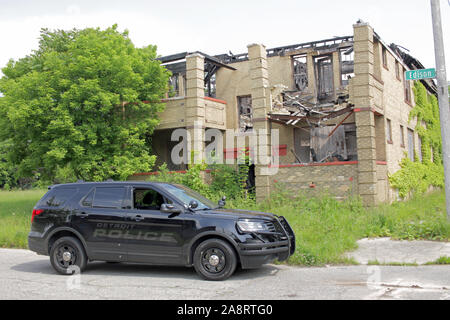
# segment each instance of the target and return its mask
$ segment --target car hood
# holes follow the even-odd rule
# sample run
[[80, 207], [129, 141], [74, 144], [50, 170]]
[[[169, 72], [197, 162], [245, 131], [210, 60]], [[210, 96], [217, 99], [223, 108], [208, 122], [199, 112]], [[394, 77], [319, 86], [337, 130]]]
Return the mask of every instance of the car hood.
[[216, 210], [205, 211], [202, 213], [208, 214], [221, 215], [225, 217], [241, 219], [255, 219], [274, 220], [275, 216], [271, 213], [244, 210], [232, 209], [214, 209]]

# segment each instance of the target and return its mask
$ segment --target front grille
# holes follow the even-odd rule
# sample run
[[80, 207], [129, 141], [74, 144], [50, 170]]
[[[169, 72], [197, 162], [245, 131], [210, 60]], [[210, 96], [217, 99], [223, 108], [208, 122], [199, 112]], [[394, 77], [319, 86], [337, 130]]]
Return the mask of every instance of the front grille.
[[266, 222], [264, 223], [267, 228], [267, 229], [269, 232], [273, 232], [273, 233], [277, 232], [276, 228], [273, 222]]

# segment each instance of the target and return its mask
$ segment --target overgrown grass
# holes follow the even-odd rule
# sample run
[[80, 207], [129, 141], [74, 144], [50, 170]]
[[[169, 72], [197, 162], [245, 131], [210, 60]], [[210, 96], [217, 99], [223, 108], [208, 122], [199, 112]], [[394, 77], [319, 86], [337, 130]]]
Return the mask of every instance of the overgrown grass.
[[40, 198], [42, 197], [46, 190], [31, 190], [27, 191], [0, 191], [0, 247], [5, 248], [27, 248], [27, 236], [30, 229], [30, 224], [32, 209]]
[[[269, 200], [257, 203], [249, 199], [231, 200], [227, 202], [227, 207], [269, 212], [286, 217], [296, 233], [297, 243], [297, 250], [288, 263], [294, 265], [313, 266], [347, 264], [356, 264], [353, 260], [343, 257], [344, 253], [357, 248], [357, 240], [368, 237], [391, 237], [395, 239], [415, 240], [420, 239], [450, 241], [450, 223], [446, 220], [444, 192], [437, 192], [424, 196], [418, 196], [406, 202], [384, 205], [369, 209], [362, 206], [361, 202], [355, 199], [340, 202], [326, 195], [314, 198], [303, 195], [292, 196], [289, 192], [280, 190]], [[46, 190], [25, 191], [0, 192], [0, 247], [26, 248], [32, 208]]]
[[436, 192], [428, 195], [415, 197], [409, 201], [371, 208], [364, 208], [360, 201], [354, 199], [340, 202], [326, 195], [316, 198], [310, 198], [301, 195], [294, 197], [286, 191], [280, 191], [268, 201], [252, 205], [245, 203], [233, 202], [232, 207], [244, 207], [255, 210], [275, 213], [286, 217], [296, 233], [297, 245], [296, 253], [291, 257], [289, 263], [295, 265], [315, 266], [329, 264], [355, 264], [352, 260], [343, 257], [343, 253], [357, 248], [356, 241], [363, 238], [390, 237], [394, 239], [419, 240], [421, 239], [446, 241], [450, 240], [450, 224], [447, 220], [445, 212], [445, 197], [444, 192]]

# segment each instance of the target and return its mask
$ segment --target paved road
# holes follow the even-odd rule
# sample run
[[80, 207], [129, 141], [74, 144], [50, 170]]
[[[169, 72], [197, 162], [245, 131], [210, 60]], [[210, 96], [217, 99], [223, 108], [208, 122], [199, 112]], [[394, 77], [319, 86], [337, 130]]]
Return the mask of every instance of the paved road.
[[82, 275], [69, 277], [56, 274], [50, 264], [48, 257], [43, 257], [26, 250], [0, 249], [0, 299], [190, 299], [239, 299], [260, 300], [283, 299], [450, 299], [450, 266], [392, 267], [361, 266], [318, 268], [298, 268], [283, 266], [268, 265], [259, 270], [239, 271], [227, 281], [218, 283], [200, 280], [193, 269], [185, 268], [172, 268], [125, 264], [91, 263]]

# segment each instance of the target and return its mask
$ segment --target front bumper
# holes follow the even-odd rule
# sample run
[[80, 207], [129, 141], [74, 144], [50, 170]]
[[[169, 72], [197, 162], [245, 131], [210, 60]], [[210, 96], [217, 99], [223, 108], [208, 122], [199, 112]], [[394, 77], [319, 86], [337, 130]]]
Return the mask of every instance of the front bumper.
[[295, 235], [292, 229], [284, 217], [277, 217], [277, 221], [279, 225], [279, 241], [267, 242], [260, 241], [256, 243], [241, 243], [238, 245], [241, 259], [241, 264], [243, 269], [249, 269], [258, 268], [265, 264], [270, 263], [276, 260], [281, 261], [286, 261], [295, 251]]

